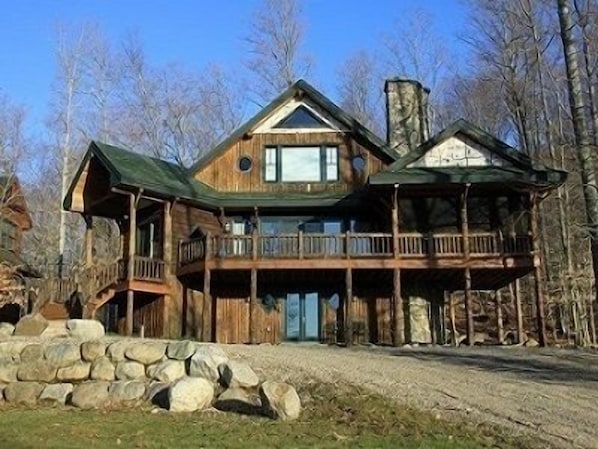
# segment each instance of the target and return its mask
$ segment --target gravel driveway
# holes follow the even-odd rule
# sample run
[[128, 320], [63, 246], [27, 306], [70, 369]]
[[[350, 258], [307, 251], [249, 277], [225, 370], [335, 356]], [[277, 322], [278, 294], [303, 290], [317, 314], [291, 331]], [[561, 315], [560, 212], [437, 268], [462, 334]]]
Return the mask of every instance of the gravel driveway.
[[253, 346], [229, 345], [224, 348], [231, 356], [245, 359], [266, 378], [300, 383], [307, 380], [342, 381], [364, 387], [413, 406], [438, 412], [456, 419], [472, 419], [507, 426], [514, 430], [534, 435], [557, 447], [598, 448], [598, 353], [551, 349], [493, 348], [370, 348], [362, 347], [350, 349], [313, 345], [282, 344], [278, 346]]

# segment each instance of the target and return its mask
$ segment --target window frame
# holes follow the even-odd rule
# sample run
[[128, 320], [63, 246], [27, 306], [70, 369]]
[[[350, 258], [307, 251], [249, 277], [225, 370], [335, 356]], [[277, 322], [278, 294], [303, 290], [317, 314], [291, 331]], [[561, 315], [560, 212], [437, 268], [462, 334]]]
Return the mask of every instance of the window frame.
[[[329, 144], [325, 143], [320, 145], [298, 144], [293, 144], [289, 145], [285, 144], [269, 145], [265, 145], [263, 151], [263, 161], [262, 178], [265, 183], [274, 184], [274, 183], [283, 184], [312, 184], [316, 183], [325, 184], [331, 184], [338, 183], [340, 179], [340, 156], [339, 151], [340, 149], [338, 144]], [[282, 181], [282, 153], [285, 148], [319, 148], [320, 152], [320, 179], [317, 181]], [[334, 148], [336, 156], [334, 160], [336, 167], [334, 179], [328, 179], [328, 150]], [[269, 165], [267, 155], [269, 150], [275, 150], [275, 159], [274, 163], [275, 169], [275, 174], [274, 179], [267, 179], [268, 168], [272, 167], [271, 162]]]

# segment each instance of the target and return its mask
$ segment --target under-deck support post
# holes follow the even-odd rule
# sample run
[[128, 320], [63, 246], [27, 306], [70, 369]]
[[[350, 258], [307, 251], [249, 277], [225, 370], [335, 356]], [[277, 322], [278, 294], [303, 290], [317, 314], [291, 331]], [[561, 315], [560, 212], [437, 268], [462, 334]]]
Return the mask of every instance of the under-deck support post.
[[127, 272], [127, 281], [128, 285], [127, 296], [126, 321], [126, 336], [132, 336], [133, 332], [134, 293], [130, 285], [134, 278], [134, 261], [136, 245], [136, 210], [137, 202], [136, 195], [130, 192], [129, 197], [129, 236], [128, 249]]
[[[163, 242], [164, 280], [171, 289], [173, 288], [171, 281], [171, 275], [174, 270], [173, 264], [172, 239], [172, 207], [170, 201], [165, 201], [163, 211]], [[170, 294], [163, 295], [162, 320], [162, 337], [169, 337], [169, 313], [171, 298]], [[180, 316], [185, 317], [185, 312]]]
[[536, 192], [530, 192], [530, 199], [531, 212], [530, 223], [530, 228], [532, 241], [533, 259], [533, 271], [536, 301], [536, 315], [538, 330], [538, 342], [541, 347], [546, 346], [546, 329], [544, 305], [543, 284], [541, 269], [541, 254], [539, 238], [538, 221], [539, 216], [538, 203], [538, 196]]
[[464, 273], [464, 297], [466, 317], [466, 329], [468, 345], [472, 346], [474, 343], [474, 328], [471, 291], [471, 274], [469, 266], [470, 250], [468, 219], [468, 196], [470, 184], [466, 184], [463, 192], [461, 196], [460, 215], [461, 221], [462, 241], [464, 258], [466, 266]]
[[393, 309], [393, 324], [392, 328], [393, 332], [393, 346], [399, 346], [403, 344], [405, 340], [404, 333], [404, 319], [401, 288], [401, 271], [398, 267], [393, 270], [393, 303], [392, 301]]
[[93, 266], [93, 246], [94, 240], [93, 221], [93, 217], [88, 215], [84, 215], [85, 225], [86, 223], [85, 238], [85, 266], [88, 268]]
[[207, 342], [212, 341], [212, 297], [210, 289], [211, 289], [211, 271], [209, 268], [205, 268], [204, 273], [203, 298], [202, 335], [202, 341]]
[[525, 342], [525, 335], [523, 321], [523, 313], [521, 300], [520, 289], [520, 283], [519, 279], [515, 279], [511, 286], [511, 291], [515, 304], [516, 317], [517, 327], [517, 343], [521, 344]]
[[449, 312], [449, 317], [451, 328], [451, 342], [454, 347], [458, 346], [457, 336], [456, 323], [455, 299], [453, 292], [448, 292]]
[[346, 295], [345, 296], [345, 318], [344, 322], [345, 326], [344, 333], [344, 338], [346, 346], [351, 346], [353, 342], [353, 334], [352, 313], [351, 308], [352, 310], [353, 292], [353, 286], [352, 269], [348, 267], [345, 272]]
[[464, 286], [464, 297], [466, 320], [466, 329], [468, 345], [473, 347], [474, 341], [474, 333], [473, 308], [471, 290], [471, 273], [469, 268], [465, 268], [464, 273], [464, 277], [465, 281]]
[[502, 294], [500, 290], [496, 290], [495, 295], [496, 312], [497, 328], [497, 336], [499, 344], [504, 344], [504, 329], [503, 324], [502, 301]]
[[256, 343], [260, 343], [257, 338], [258, 329], [257, 324], [257, 315], [256, 311], [257, 303], [257, 283], [258, 279], [257, 269], [253, 268], [252, 267], [250, 275], [250, 302], [249, 315], [250, 327], [249, 329], [250, 343], [254, 344]]

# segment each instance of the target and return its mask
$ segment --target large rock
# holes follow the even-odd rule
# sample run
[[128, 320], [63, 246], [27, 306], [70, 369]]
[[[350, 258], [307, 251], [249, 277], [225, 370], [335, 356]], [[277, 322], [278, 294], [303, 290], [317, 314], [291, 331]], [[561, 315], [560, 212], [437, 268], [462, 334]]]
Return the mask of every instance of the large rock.
[[17, 374], [18, 380], [23, 381], [53, 382], [56, 378], [57, 369], [46, 361], [40, 358], [39, 360], [27, 363], [20, 363]]
[[88, 362], [92, 362], [106, 355], [106, 344], [102, 341], [94, 340], [83, 342], [81, 346], [81, 352], [83, 360]]
[[202, 378], [185, 377], [175, 382], [170, 388], [168, 398], [169, 406], [169, 410], [175, 412], [191, 412], [204, 409], [210, 406], [214, 395], [214, 388], [212, 383], [206, 379]]
[[111, 383], [109, 387], [109, 399], [111, 403], [117, 403], [115, 404], [137, 401], [141, 400], [144, 398], [146, 390], [144, 383], [137, 381], [117, 381]]
[[83, 341], [98, 339], [105, 336], [105, 330], [103, 324], [96, 320], [78, 319], [71, 319], [66, 322], [66, 327], [69, 337], [80, 340], [85, 340]]
[[4, 396], [7, 402], [23, 405], [35, 405], [44, 388], [44, 385], [36, 382], [15, 382], [7, 385], [4, 391]]
[[71, 400], [72, 405], [82, 409], [95, 409], [103, 407], [107, 402], [109, 398], [108, 390], [109, 386], [109, 382], [87, 382], [76, 385], [73, 390]]
[[81, 354], [80, 345], [74, 342], [69, 341], [48, 345], [45, 350], [45, 358], [49, 363], [58, 368], [67, 367], [81, 360]]
[[80, 361], [76, 361], [73, 365], [59, 369], [56, 376], [59, 381], [80, 381], [89, 379], [90, 373], [91, 363]]
[[44, 354], [44, 350], [42, 344], [30, 344], [23, 349], [20, 355], [20, 359], [22, 363], [32, 362], [37, 361], [43, 359]]
[[169, 409], [169, 404], [168, 400], [169, 390], [171, 385], [168, 383], [156, 381], [151, 383], [147, 389], [145, 398], [151, 403], [164, 409]]
[[259, 383], [259, 378], [251, 368], [250, 366], [243, 362], [235, 361], [229, 361], [218, 366], [221, 382], [228, 388], [251, 388], [256, 387]]
[[301, 406], [300, 399], [295, 389], [289, 384], [280, 382], [266, 381], [260, 386], [259, 393], [261, 400], [264, 413], [274, 419], [287, 420], [292, 420], [299, 417], [301, 410]]
[[123, 362], [119, 362], [116, 367], [115, 375], [118, 380], [130, 380], [141, 379], [145, 377], [145, 369], [144, 365], [138, 362], [132, 361], [127, 361]]
[[230, 388], [221, 393], [218, 397], [214, 405], [215, 408], [222, 411], [228, 411], [251, 415], [261, 413], [261, 401], [259, 395], [244, 389], [238, 388]]
[[218, 370], [219, 366], [228, 362], [228, 357], [219, 347], [212, 345], [197, 346], [195, 354], [191, 357], [189, 369], [189, 375], [193, 377], [199, 377], [204, 378], [212, 382], [216, 382], [220, 379], [220, 374]]
[[0, 325], [0, 338], [7, 338], [13, 335], [15, 328], [15, 326], [10, 323], [5, 322], [1, 322]]
[[113, 381], [115, 378], [115, 367], [113, 363], [106, 357], [101, 357], [93, 362], [91, 368], [90, 377], [92, 380], [109, 381]]
[[13, 335], [18, 336], [37, 336], [41, 335], [48, 326], [48, 322], [40, 313], [33, 314], [27, 315], [20, 319], [15, 328]]
[[0, 360], [0, 383], [4, 383], [15, 382], [17, 381], [17, 373], [19, 366], [16, 362], [14, 362], [12, 358], [6, 357], [2, 357]]
[[32, 343], [24, 340], [9, 340], [0, 342], [0, 358], [11, 358], [14, 360], [20, 360], [20, 355], [24, 348]]
[[125, 353], [129, 346], [136, 344], [138, 343], [134, 340], [119, 340], [112, 343], [108, 346], [107, 350], [107, 354], [110, 359], [114, 362], [120, 362], [126, 360]]
[[46, 385], [44, 389], [39, 398], [39, 401], [42, 402], [54, 404], [64, 405], [70, 397], [72, 393], [73, 389], [73, 385], [70, 383], [61, 383], [57, 384], [50, 384]]
[[184, 361], [172, 360], [167, 360], [158, 364], [148, 367], [147, 372], [148, 377], [163, 382], [173, 382], [185, 376], [186, 374]]
[[156, 342], [146, 342], [140, 343], [131, 346], [126, 349], [125, 354], [126, 358], [147, 365], [153, 364], [159, 361], [161, 361], [165, 354], [166, 346], [164, 343]]
[[167, 349], [167, 354], [168, 358], [176, 360], [186, 360], [194, 354], [196, 349], [196, 345], [191, 341], [185, 340], [186, 341], [181, 341], [169, 343]]

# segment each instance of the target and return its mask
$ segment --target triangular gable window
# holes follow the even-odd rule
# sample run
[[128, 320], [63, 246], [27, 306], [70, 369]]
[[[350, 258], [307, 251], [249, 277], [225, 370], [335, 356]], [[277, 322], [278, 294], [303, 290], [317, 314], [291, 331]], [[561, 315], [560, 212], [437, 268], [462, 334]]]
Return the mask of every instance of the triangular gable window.
[[328, 125], [307, 108], [303, 106], [299, 106], [286, 117], [276, 124], [273, 128], [319, 128], [328, 127]]

